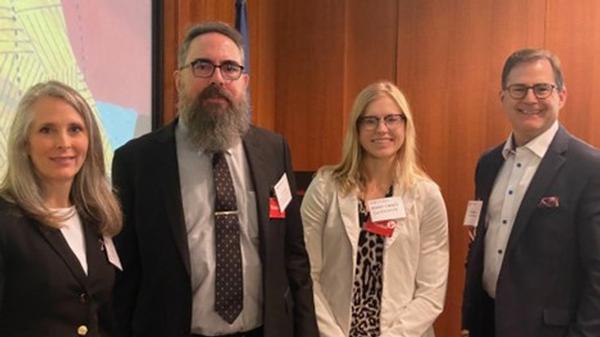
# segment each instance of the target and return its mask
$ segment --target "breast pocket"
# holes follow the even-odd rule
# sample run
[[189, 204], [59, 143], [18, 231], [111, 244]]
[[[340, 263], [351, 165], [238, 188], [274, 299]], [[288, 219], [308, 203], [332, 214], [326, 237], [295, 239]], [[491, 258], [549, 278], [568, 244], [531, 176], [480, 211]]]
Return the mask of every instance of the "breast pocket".
[[563, 246], [565, 241], [575, 240], [574, 219], [573, 213], [566, 203], [562, 203], [556, 207], [538, 207], [535, 211], [532, 217], [529, 225], [531, 226], [530, 232], [535, 233], [543, 233], [546, 246], [553, 246], [558, 247]]
[[571, 316], [568, 310], [552, 308], [548, 308], [543, 311], [544, 324], [551, 326], [567, 326], [571, 320]]

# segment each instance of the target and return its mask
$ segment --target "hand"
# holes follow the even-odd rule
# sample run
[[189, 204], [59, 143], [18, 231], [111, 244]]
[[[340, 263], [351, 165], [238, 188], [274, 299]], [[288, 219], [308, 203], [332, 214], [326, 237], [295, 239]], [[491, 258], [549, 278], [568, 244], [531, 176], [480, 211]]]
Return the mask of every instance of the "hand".
[[462, 330], [461, 331], [461, 337], [469, 337], [470, 335], [470, 334], [469, 330], [464, 329]]

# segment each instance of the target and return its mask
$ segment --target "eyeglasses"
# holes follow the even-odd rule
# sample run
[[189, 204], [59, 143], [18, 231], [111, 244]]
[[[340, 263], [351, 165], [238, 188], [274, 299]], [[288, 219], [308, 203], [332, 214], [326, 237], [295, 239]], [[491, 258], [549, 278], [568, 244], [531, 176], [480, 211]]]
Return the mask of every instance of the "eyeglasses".
[[357, 122], [359, 127], [364, 130], [368, 131], [372, 131], [378, 128], [380, 121], [382, 120], [388, 129], [394, 129], [398, 127], [407, 120], [405, 114], [390, 114], [382, 117], [372, 116], [362, 116], [358, 118]]
[[508, 93], [510, 97], [517, 100], [525, 98], [529, 90], [529, 89], [533, 89], [534, 95], [539, 99], [544, 99], [548, 97], [552, 94], [553, 89], [557, 88], [557, 86], [553, 84], [545, 83], [538, 83], [531, 86], [529, 86], [522, 84], [514, 84], [509, 86], [505, 89]]
[[196, 59], [188, 64], [181, 67], [180, 66], [180, 70], [190, 67], [193, 75], [200, 78], [208, 78], [212, 77], [214, 73], [216, 68], [219, 68], [222, 76], [225, 80], [231, 80], [231, 81], [239, 79], [241, 77], [244, 67], [232, 61], [226, 61], [219, 65], [215, 64], [210, 61], [203, 59]]

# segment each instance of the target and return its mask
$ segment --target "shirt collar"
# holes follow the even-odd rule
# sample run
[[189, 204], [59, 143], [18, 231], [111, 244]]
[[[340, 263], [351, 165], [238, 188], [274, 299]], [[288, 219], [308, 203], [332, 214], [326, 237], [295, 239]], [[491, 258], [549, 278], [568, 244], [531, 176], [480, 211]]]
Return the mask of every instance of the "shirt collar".
[[[201, 148], [199, 149], [195, 148], [189, 140], [187, 136], [188, 132], [188, 128], [183, 119], [179, 118], [176, 128], [175, 132], [176, 134], [176, 138], [178, 142], [182, 142], [188, 150], [199, 155], [204, 155], [212, 158], [213, 153]], [[242, 150], [242, 141], [240, 140], [237, 144], [232, 147], [222, 152], [228, 155], [233, 155], [233, 152]]]
[[[521, 147], [529, 150], [537, 156], [541, 158], [545, 155], [552, 141], [558, 130], [559, 126], [558, 121], [555, 121], [550, 128], [527, 143]], [[502, 152], [504, 159], [506, 159], [510, 153], [516, 150], [514, 146], [513, 134], [512, 131], [505, 143]]]

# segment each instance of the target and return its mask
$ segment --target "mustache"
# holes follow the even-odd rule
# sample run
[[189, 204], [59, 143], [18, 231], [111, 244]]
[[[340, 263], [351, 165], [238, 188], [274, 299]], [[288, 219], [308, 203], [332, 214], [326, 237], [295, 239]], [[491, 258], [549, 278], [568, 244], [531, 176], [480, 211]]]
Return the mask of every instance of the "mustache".
[[221, 98], [226, 100], [229, 104], [229, 105], [233, 105], [233, 101], [229, 94], [220, 87], [216, 85], [212, 84], [200, 92], [200, 93], [197, 98], [197, 100], [199, 103], [203, 102], [208, 99], [217, 98]]
[[[239, 142], [241, 138], [249, 128], [249, 120], [247, 96], [245, 95], [238, 100], [234, 99], [230, 94], [225, 92], [218, 86], [211, 85], [203, 90], [194, 97], [188, 97], [184, 95], [180, 95], [178, 105], [179, 112], [183, 121], [185, 121], [188, 128], [188, 139], [195, 147], [203, 149], [210, 152], [226, 150]], [[219, 98], [224, 100], [227, 104], [217, 104], [206, 100], [210, 99]]]

